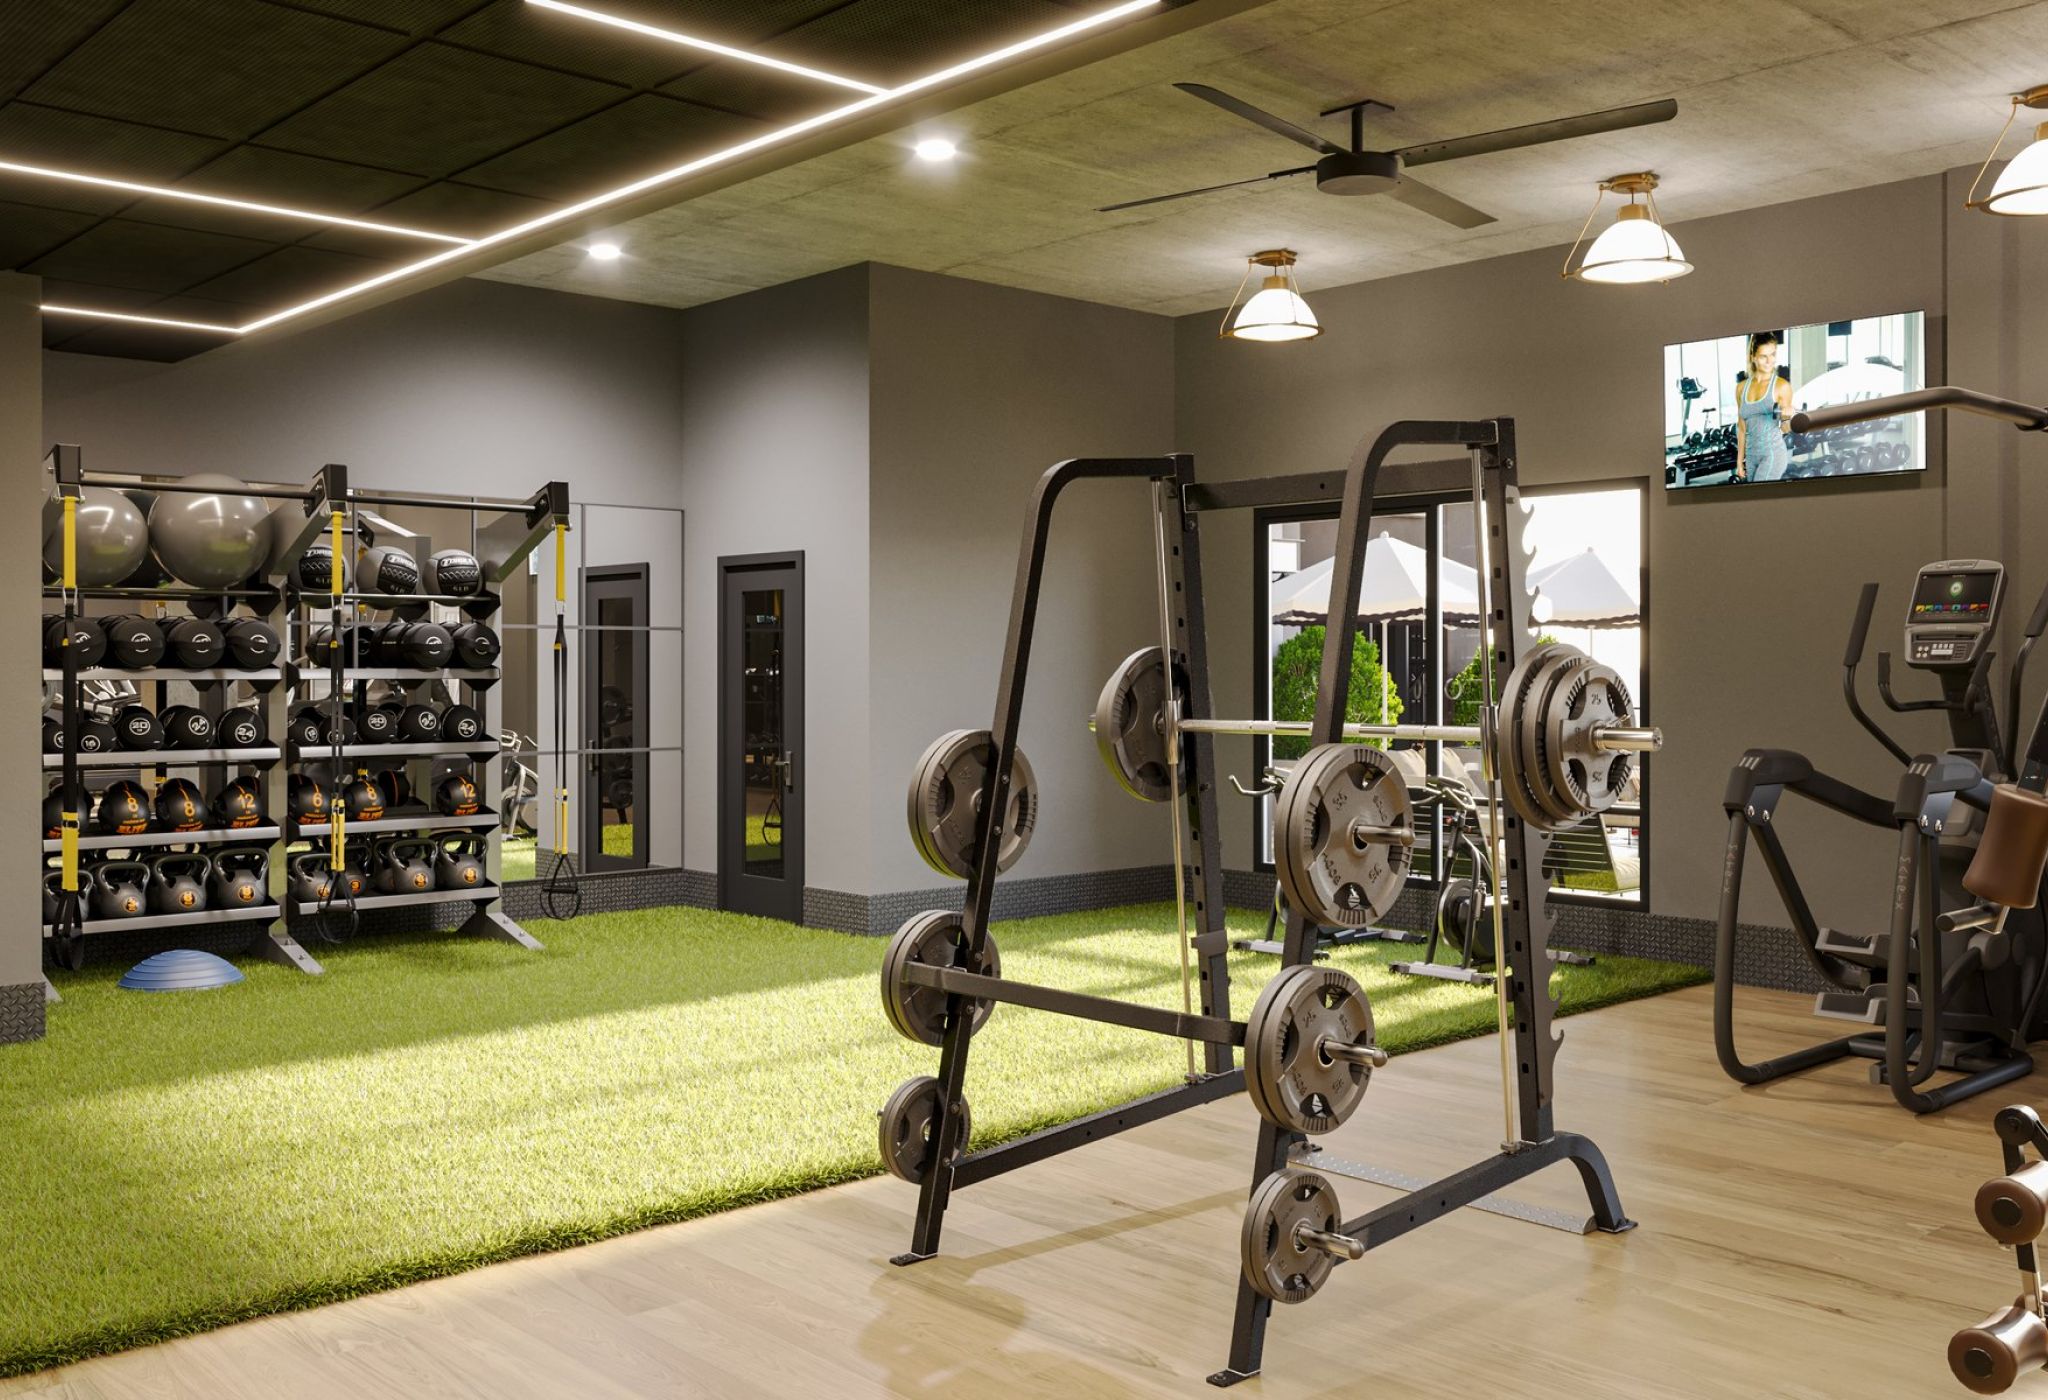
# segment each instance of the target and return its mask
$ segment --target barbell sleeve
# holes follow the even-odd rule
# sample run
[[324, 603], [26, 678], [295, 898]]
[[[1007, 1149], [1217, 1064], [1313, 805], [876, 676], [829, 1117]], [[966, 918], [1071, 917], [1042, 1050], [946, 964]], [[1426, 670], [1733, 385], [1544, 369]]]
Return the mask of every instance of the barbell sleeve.
[[1355, 1261], [1361, 1259], [1366, 1251], [1366, 1245], [1356, 1238], [1338, 1233], [1319, 1230], [1304, 1225], [1297, 1228], [1295, 1235], [1297, 1243], [1315, 1248], [1334, 1257]]
[[[1344, 738], [1393, 738], [1422, 742], [1481, 743], [1484, 734], [1479, 726], [1451, 725], [1354, 723], [1343, 726]], [[1310, 736], [1313, 726], [1306, 721], [1215, 719], [1181, 719], [1178, 727], [1182, 733], [1201, 733], [1221, 735]], [[1606, 751], [1655, 752], [1662, 748], [1662, 731], [1654, 727], [1604, 726], [1594, 731], [1593, 746]]]
[[1372, 1069], [1382, 1068], [1387, 1062], [1389, 1057], [1378, 1045], [1342, 1042], [1325, 1037], [1318, 1041], [1318, 1049], [1324, 1057]]

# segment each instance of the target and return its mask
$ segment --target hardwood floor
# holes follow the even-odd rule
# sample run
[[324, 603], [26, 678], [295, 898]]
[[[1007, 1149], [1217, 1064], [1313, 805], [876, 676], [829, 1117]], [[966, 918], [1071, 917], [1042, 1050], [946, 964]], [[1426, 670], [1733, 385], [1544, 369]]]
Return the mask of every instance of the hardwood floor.
[[[956, 1195], [942, 1257], [902, 1270], [885, 1262], [906, 1244], [915, 1195], [893, 1179], [874, 1180], [0, 1383], [0, 1396], [120, 1398], [794, 1396], [1200, 1397], [1226, 1351], [1255, 1118], [1241, 1096], [1042, 1163]], [[1950, 1332], [2011, 1300], [2017, 1275], [1971, 1217], [1973, 1190], [2000, 1165], [1989, 1119], [2002, 1103], [2039, 1099], [2032, 1080], [1926, 1119], [1911, 1118], [1849, 1063], [1758, 1090], [1740, 1090], [1714, 1064], [1707, 987], [1564, 1021], [1558, 1126], [1592, 1135], [1609, 1156], [1636, 1232], [1585, 1238], [1467, 1210], [1341, 1268], [1314, 1300], [1274, 1311], [1262, 1376], [1234, 1396], [1745, 1397], [1829, 1400], [1962, 1395], [1942, 1359]], [[1448, 1171], [1489, 1151], [1499, 1134], [1495, 1044], [1487, 1038], [1400, 1058], [1376, 1076], [1364, 1108], [1326, 1143], [1333, 1154], [1421, 1175]], [[1804, 997], [1748, 993], [1743, 1021], [1750, 1058], [1821, 1037]], [[1517, 1188], [1520, 1200], [1583, 1210], [1574, 1172], [1559, 1166]], [[1338, 1180], [1348, 1214], [1389, 1197], [1384, 1188]], [[2014, 1388], [2048, 1396], [2048, 1376]]]

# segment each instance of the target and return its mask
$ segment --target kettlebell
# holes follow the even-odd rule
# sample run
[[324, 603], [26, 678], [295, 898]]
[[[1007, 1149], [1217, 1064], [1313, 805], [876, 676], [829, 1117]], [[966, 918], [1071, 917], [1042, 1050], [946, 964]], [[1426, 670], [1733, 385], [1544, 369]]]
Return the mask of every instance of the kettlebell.
[[141, 862], [130, 860], [112, 860], [99, 863], [91, 872], [91, 909], [96, 918], [117, 919], [141, 916], [147, 912], [146, 893], [150, 875], [148, 867]]
[[[75, 615], [69, 629], [70, 647], [79, 669], [86, 669], [99, 663], [105, 654], [107, 644], [105, 634], [93, 619]], [[44, 639], [44, 664], [53, 669], [62, 668], [66, 628], [62, 615], [48, 615], [45, 620]]]
[[182, 668], [197, 670], [214, 668], [219, 662], [225, 651], [225, 640], [221, 629], [208, 620], [188, 616], [172, 622], [164, 631], [167, 654]]
[[213, 721], [202, 711], [190, 705], [175, 705], [164, 708], [159, 718], [162, 728], [162, 735], [173, 747], [181, 749], [203, 749], [211, 746], [214, 736]]
[[382, 744], [396, 742], [398, 738], [398, 713], [383, 707], [365, 707], [360, 713], [358, 720], [358, 730], [367, 744]]
[[470, 621], [454, 629], [452, 639], [457, 665], [472, 669], [487, 669], [495, 663], [501, 651], [501, 644], [495, 632], [482, 622]]
[[265, 742], [264, 724], [260, 712], [254, 707], [243, 706], [230, 709], [223, 713], [216, 726], [217, 737], [224, 746], [231, 748], [250, 748], [263, 746]]
[[209, 894], [215, 906], [224, 909], [253, 907], [267, 901], [267, 853], [257, 848], [235, 848], [221, 851], [213, 857]]
[[[343, 885], [350, 897], [358, 897], [370, 891], [370, 881], [360, 857], [352, 851], [345, 856], [340, 876]], [[319, 856], [323, 863], [329, 860], [328, 847], [323, 843], [314, 845], [313, 851]]]
[[202, 912], [207, 906], [206, 878], [212, 873], [212, 863], [206, 856], [196, 853], [170, 853], [157, 856], [148, 863], [152, 875], [147, 897], [152, 912], [163, 914], [180, 914]]
[[414, 743], [430, 743], [438, 741], [441, 736], [441, 715], [429, 705], [416, 703], [405, 707], [401, 713], [398, 722], [399, 735], [403, 741]]
[[129, 669], [143, 669], [158, 665], [165, 653], [165, 642], [162, 632], [153, 620], [132, 614], [104, 618], [101, 625], [106, 639], [106, 658], [110, 664]]
[[204, 800], [196, 785], [185, 778], [172, 778], [159, 785], [154, 802], [154, 814], [158, 830], [173, 833], [197, 832], [206, 828], [206, 813]]
[[313, 849], [294, 853], [287, 858], [288, 890], [291, 900], [301, 903], [318, 903], [326, 901], [335, 890], [335, 872], [331, 871], [329, 854], [324, 850]]
[[47, 927], [55, 924], [61, 907], [63, 873], [61, 869], [46, 870], [42, 885], [42, 924]]
[[228, 622], [222, 632], [226, 654], [232, 665], [244, 670], [259, 670], [275, 664], [280, 654], [279, 638], [274, 628], [260, 619], [243, 618]]
[[341, 785], [340, 798], [349, 821], [373, 821], [382, 819], [384, 815], [383, 799], [378, 787], [365, 775], [359, 772]]
[[245, 829], [264, 825], [265, 816], [261, 787], [254, 778], [241, 776], [230, 781], [217, 792], [212, 803], [212, 813], [215, 825], [229, 829]]
[[420, 621], [407, 624], [399, 643], [399, 653], [404, 665], [421, 669], [434, 670], [450, 665], [454, 652], [453, 638], [448, 628], [432, 621]]
[[437, 811], [446, 816], [472, 816], [481, 809], [478, 789], [469, 775], [461, 773], [451, 773], [440, 780], [435, 789], [434, 805]]
[[151, 802], [141, 786], [133, 780], [123, 779], [110, 784], [102, 793], [94, 819], [95, 828], [103, 834], [129, 836], [145, 834], [151, 823]]
[[450, 706], [441, 713], [440, 720], [441, 735], [444, 740], [465, 743], [474, 743], [480, 740], [484, 730], [482, 717], [476, 710], [468, 706], [459, 704]]
[[478, 836], [466, 835], [445, 835], [437, 838], [434, 862], [435, 882], [440, 889], [472, 889], [487, 885], [485, 866], [482, 857], [484, 839]]
[[435, 880], [433, 866], [434, 842], [424, 838], [401, 837], [385, 839], [373, 848], [377, 890], [389, 894], [415, 894], [433, 890]]
[[117, 712], [113, 723], [117, 743], [123, 750], [138, 751], [158, 750], [164, 746], [165, 732], [157, 716], [144, 706], [138, 704], [125, 706]]

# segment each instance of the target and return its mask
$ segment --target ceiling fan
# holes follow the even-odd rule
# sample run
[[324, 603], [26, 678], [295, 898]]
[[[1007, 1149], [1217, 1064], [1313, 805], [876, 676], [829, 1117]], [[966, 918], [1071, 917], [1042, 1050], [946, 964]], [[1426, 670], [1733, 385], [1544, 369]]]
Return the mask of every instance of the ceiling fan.
[[1365, 150], [1365, 120], [1369, 112], [1392, 112], [1392, 106], [1369, 98], [1327, 109], [1321, 115], [1351, 114], [1351, 144], [1348, 149], [1215, 88], [1200, 83], [1176, 83], [1177, 88], [1319, 153], [1317, 162], [1248, 179], [1114, 204], [1096, 212], [1112, 212], [1310, 173], [1323, 193], [1347, 196], [1387, 194], [1407, 206], [1463, 229], [1494, 222], [1494, 217], [1405, 175], [1405, 168], [1663, 122], [1677, 115], [1677, 103], [1668, 99], [1384, 151]]

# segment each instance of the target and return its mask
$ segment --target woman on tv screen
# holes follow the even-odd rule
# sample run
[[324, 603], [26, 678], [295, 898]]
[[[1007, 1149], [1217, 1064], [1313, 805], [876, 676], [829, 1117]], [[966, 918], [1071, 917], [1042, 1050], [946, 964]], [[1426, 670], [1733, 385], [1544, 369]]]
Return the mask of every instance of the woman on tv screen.
[[1735, 481], [1773, 482], [1783, 477], [1789, 460], [1787, 432], [1794, 409], [1791, 382], [1777, 372], [1781, 339], [1775, 332], [1761, 331], [1748, 337], [1748, 373], [1737, 377], [1736, 395], [1739, 415], [1737, 423]]

